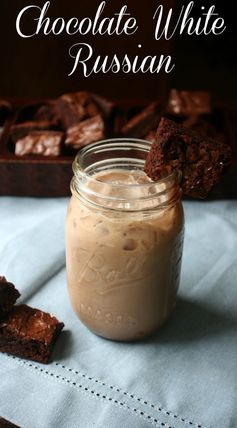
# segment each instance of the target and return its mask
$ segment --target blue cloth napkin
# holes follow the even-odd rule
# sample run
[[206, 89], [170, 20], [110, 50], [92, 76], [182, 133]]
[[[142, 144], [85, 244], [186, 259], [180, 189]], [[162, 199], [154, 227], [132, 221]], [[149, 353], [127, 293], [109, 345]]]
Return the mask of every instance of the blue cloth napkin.
[[0, 414], [23, 428], [121, 428], [147, 428], [152, 426], [169, 428], [237, 428], [237, 201], [185, 202], [186, 225], [181, 284], [176, 308], [171, 318], [155, 336], [141, 343], [117, 343], [97, 337], [83, 326], [71, 309], [67, 293], [65, 269], [64, 227], [67, 199], [2, 198], [0, 200], [0, 273], [16, 284], [22, 295], [20, 301], [52, 313], [65, 323], [65, 328], [55, 346], [52, 363], [44, 365], [0, 353]]

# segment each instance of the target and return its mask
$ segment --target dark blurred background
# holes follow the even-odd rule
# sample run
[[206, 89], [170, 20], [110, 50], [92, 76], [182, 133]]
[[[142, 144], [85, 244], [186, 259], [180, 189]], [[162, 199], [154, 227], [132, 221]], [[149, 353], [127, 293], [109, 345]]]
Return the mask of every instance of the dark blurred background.
[[[190, 88], [205, 89], [210, 90], [216, 98], [236, 107], [237, 89], [236, 79], [237, 75], [237, 57], [235, 23], [235, 15], [233, 9], [233, 3], [221, 0], [199, 0], [194, 3], [198, 5], [204, 5], [206, 10], [209, 5], [215, 5], [220, 15], [224, 17], [227, 29], [222, 35], [216, 36], [198, 36], [189, 37], [184, 35], [176, 38], [174, 46], [176, 69], [171, 78], [171, 85], [174, 87], [192, 89]], [[175, 3], [180, 6], [186, 3], [181, 0], [179, 0]], [[200, 6], [195, 9], [197, 16], [200, 12]]]
[[[29, 97], [53, 97], [69, 91], [88, 89], [113, 98], [153, 99], [158, 97], [162, 98], [169, 87], [193, 89], [210, 89], [213, 95], [217, 98], [234, 105], [237, 93], [236, 77], [237, 67], [234, 27], [234, 14], [229, 3], [218, 0], [196, 0], [194, 12], [198, 17], [201, 12], [201, 4], [207, 9], [209, 5], [215, 4], [218, 12], [225, 18], [227, 29], [223, 35], [217, 36], [178, 36], [170, 42], [162, 41], [156, 42], [153, 35], [152, 16], [158, 5], [163, 3], [165, 8], [176, 6], [177, 11], [189, 1], [172, 0], [164, 1], [148, 0], [144, 2], [139, 2], [135, 0], [108, 0], [104, 14], [109, 16], [118, 11], [124, 4], [128, 4], [128, 11], [137, 18], [139, 29], [135, 36], [126, 37], [110, 36], [70, 36], [66, 35], [52, 36], [36, 36], [30, 39], [23, 39], [16, 33], [15, 24], [17, 15], [24, 6], [34, 4], [42, 7], [46, 1], [12, 0], [0, 0], [0, 10], [1, 63], [0, 70], [0, 96]], [[163, 73], [154, 75], [148, 74], [126, 75], [122, 73], [115, 75], [111, 73], [105, 75], [99, 74], [84, 78], [81, 72], [76, 71], [72, 77], [67, 76], [73, 64], [68, 54], [69, 46], [79, 42], [86, 42], [93, 46], [96, 54], [109, 55], [116, 53], [133, 55], [155, 55], [172, 53], [176, 66], [173, 72], [168, 76]], [[48, 14], [51, 18], [61, 16], [66, 19], [75, 16], [79, 18], [94, 15], [100, 1], [69, 0], [65, 1], [52, 0]], [[138, 43], [142, 43], [142, 49], [137, 48]]]

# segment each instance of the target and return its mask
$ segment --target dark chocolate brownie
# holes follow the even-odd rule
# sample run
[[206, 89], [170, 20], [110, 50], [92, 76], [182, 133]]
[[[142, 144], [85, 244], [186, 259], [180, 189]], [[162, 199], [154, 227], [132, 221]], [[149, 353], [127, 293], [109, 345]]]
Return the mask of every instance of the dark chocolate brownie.
[[44, 363], [48, 363], [53, 347], [54, 343], [65, 324], [58, 321], [55, 317], [50, 314], [26, 305], [19, 305], [14, 307], [13, 310], [3, 319], [0, 322], [0, 351], [15, 355], [20, 357], [27, 358]]
[[20, 427], [5, 419], [1, 417], [0, 418], [0, 428], [20, 428]]
[[155, 181], [161, 178], [174, 170], [178, 170], [182, 171], [182, 177], [181, 186], [184, 194], [190, 197], [197, 198], [205, 198], [218, 181], [223, 170], [231, 161], [231, 150], [229, 146], [221, 142], [206, 138], [166, 118], [162, 118], [159, 125], [156, 136], [157, 140], [152, 145], [145, 164], [144, 170], [151, 179]]
[[98, 115], [100, 112], [100, 110], [96, 103], [88, 92], [78, 92], [62, 95], [57, 101], [57, 107], [59, 116], [60, 116], [63, 127], [66, 129], [78, 124], [78, 122], [91, 117]]
[[104, 122], [101, 116], [98, 115], [82, 121], [78, 124], [71, 127], [67, 130], [65, 144], [74, 148], [78, 149], [90, 143], [95, 142], [104, 138], [105, 134]]
[[34, 154], [46, 156], [59, 156], [61, 151], [61, 146], [64, 134], [62, 132], [52, 131], [48, 131], [37, 131], [31, 132], [27, 135], [16, 142], [15, 147], [15, 154], [18, 156], [22, 156]]
[[0, 276], [0, 319], [5, 316], [8, 312], [12, 310], [13, 306], [18, 298], [20, 297], [20, 293], [19, 292], [12, 283], [8, 282], [4, 276]]
[[180, 116], [196, 116], [202, 114], [210, 114], [212, 109], [211, 106], [211, 100], [210, 93], [206, 91], [180, 91], [175, 89], [171, 89], [170, 93], [166, 108], [166, 113], [168, 114]]
[[133, 138], [144, 138], [151, 131], [158, 126], [160, 118], [160, 104], [156, 102], [150, 104], [138, 114], [130, 119], [121, 129], [121, 133], [125, 136]]

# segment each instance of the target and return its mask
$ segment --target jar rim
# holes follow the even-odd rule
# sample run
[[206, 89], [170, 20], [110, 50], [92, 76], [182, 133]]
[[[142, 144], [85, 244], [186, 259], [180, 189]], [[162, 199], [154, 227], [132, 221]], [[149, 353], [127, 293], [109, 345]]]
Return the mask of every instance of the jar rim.
[[[154, 210], [154, 208], [162, 208], [174, 205], [181, 198], [181, 191], [179, 185], [180, 175], [178, 171], [174, 171], [157, 181], [137, 182], [133, 183], [106, 181], [102, 180], [98, 177], [98, 173], [113, 170], [121, 170], [133, 172], [144, 171], [145, 160], [149, 151], [151, 146], [151, 142], [144, 140], [133, 138], [114, 138], [99, 141], [86, 146], [77, 153], [72, 167], [74, 174], [71, 184], [71, 191], [86, 202], [98, 207], [100, 206], [108, 210], [129, 211]], [[143, 204], [143, 208], [138, 208]]]
[[[143, 149], [148, 153], [152, 143], [148, 140], [133, 138], [113, 138], [100, 140], [96, 142], [86, 146], [81, 149], [76, 155], [72, 165], [73, 172], [75, 176], [79, 173], [84, 179], [89, 178], [93, 182], [105, 183], [103, 181], [97, 178], [90, 175], [81, 167], [80, 162], [80, 158], [82, 158], [84, 154], [89, 154], [97, 149], [103, 149], [100, 152], [106, 151], [104, 149], [116, 149], [116, 142], [119, 146], [118, 149], [132, 148], [136, 149], [139, 148]], [[179, 182], [179, 172], [174, 170], [169, 174], [156, 181], [152, 181], [144, 183], [131, 183], [133, 184], [115, 183], [111, 182], [106, 184], [112, 187], [117, 188], [121, 188], [129, 186], [130, 188], [135, 187], [133, 188], [141, 187], [145, 188], [151, 186], [152, 183], [161, 184], [176, 178], [177, 178]]]

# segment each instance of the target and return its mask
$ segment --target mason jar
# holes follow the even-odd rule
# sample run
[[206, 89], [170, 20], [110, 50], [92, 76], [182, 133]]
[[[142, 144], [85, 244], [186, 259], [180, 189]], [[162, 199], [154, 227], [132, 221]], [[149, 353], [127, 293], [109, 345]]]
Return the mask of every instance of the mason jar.
[[152, 182], [143, 171], [144, 165], [150, 146], [149, 142], [136, 139], [110, 139], [86, 146], [77, 155], [73, 164], [74, 176], [71, 183], [72, 196], [68, 208], [66, 223], [66, 258], [68, 289], [72, 307], [79, 318], [92, 332], [109, 339], [124, 341], [140, 339], [156, 331], [170, 315], [175, 305], [176, 295], [179, 284], [183, 242], [184, 219], [178, 173], [173, 173], [157, 182]]

